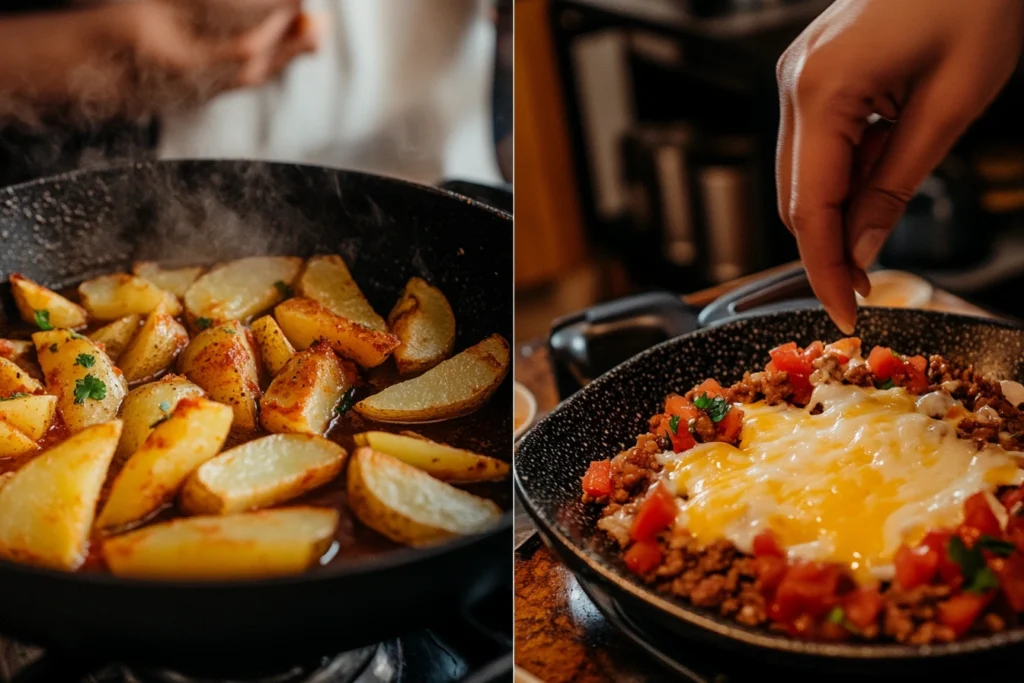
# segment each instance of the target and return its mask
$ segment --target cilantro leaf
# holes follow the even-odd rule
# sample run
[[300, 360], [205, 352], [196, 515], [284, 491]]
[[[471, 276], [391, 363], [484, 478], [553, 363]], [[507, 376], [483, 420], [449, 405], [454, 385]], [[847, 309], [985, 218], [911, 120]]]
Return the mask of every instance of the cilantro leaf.
[[205, 317], [201, 317], [196, 320], [196, 325], [199, 330], [205, 330], [212, 326], [213, 322], [212, 319]]
[[5, 397], [0, 397], [0, 402], [10, 401], [22, 398], [29, 397], [31, 394], [20, 392], [9, 395], [9, 396]]
[[895, 386], [891, 377], [882, 383], [879, 387], [880, 389], [885, 390], [891, 389]]
[[336, 414], [343, 416], [351, 410], [355, 402], [355, 387], [351, 387], [344, 393], [335, 410]]
[[81, 354], [76, 357], [75, 365], [80, 366], [86, 368], [92, 368], [95, 364], [95, 357], [89, 354]]
[[279, 280], [274, 283], [275, 287], [284, 298], [290, 298], [294, 296], [294, 292], [292, 288], [284, 282]]
[[673, 435], [677, 435], [680, 418], [678, 415], [672, 415], [669, 420], [669, 429]]
[[36, 324], [41, 331], [52, 331], [54, 328], [50, 321], [50, 314], [48, 310], [42, 309], [44, 310], [35, 310], [34, 315]]
[[79, 405], [83, 403], [88, 399], [99, 400], [105, 399], [107, 394], [107, 387], [103, 381], [91, 374], [88, 374], [83, 378], [76, 381], [74, 392], [74, 403]]
[[1007, 557], [1016, 550], [1016, 546], [1012, 542], [996, 538], [986, 534], [981, 536], [975, 544], [975, 548], [988, 551], [1000, 557]]
[[706, 412], [712, 421], [716, 423], [720, 422], [730, 410], [731, 406], [723, 397], [710, 398], [707, 393], [703, 393], [702, 395], [694, 399], [694, 405], [698, 408]]
[[835, 624], [842, 624], [845, 620], [845, 614], [843, 608], [839, 606], [834, 606], [829, 612], [827, 616], [827, 622]]
[[984, 567], [975, 573], [971, 580], [965, 585], [965, 590], [976, 593], [985, 593], [1000, 586], [998, 578], [992, 570], [988, 567]]
[[997, 554], [1008, 554], [1015, 549], [1014, 545], [989, 536], [982, 536], [973, 548], [968, 549], [960, 537], [955, 535], [950, 540], [948, 546], [948, 552], [950, 559], [959, 565], [961, 573], [964, 579], [964, 589], [969, 592], [984, 593], [999, 586], [999, 580], [993, 571], [986, 566], [982, 550], [986, 549]]

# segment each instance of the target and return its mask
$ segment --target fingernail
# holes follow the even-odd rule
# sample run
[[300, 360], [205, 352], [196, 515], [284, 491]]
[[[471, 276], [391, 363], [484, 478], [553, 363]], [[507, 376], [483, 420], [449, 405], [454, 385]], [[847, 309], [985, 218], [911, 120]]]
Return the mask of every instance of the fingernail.
[[858, 267], [864, 270], [872, 263], [885, 242], [887, 235], [884, 231], [878, 230], [867, 230], [860, 237], [854, 246], [852, 253], [853, 260]]
[[854, 331], [856, 322], [855, 317], [851, 319], [835, 310], [826, 306], [826, 311], [839, 329], [846, 335], [851, 335]]

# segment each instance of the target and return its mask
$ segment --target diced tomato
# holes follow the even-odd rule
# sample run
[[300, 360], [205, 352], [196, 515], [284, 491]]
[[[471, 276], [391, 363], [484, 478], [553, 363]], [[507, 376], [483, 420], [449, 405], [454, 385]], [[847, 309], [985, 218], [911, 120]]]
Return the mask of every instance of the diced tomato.
[[663, 555], [659, 544], [654, 540], [635, 542], [624, 554], [624, 560], [629, 570], [639, 575], [644, 575], [654, 570], [661, 564]]
[[929, 383], [927, 376], [920, 370], [912, 364], [908, 363], [903, 367], [903, 371], [907, 379], [904, 383], [904, 387], [910, 392], [916, 394], [920, 394], [927, 390]]
[[687, 413], [689, 413], [691, 409], [696, 410], [691, 401], [677, 394], [671, 394], [666, 398], [665, 405], [665, 413], [668, 415], [675, 415], [682, 416]]
[[964, 518], [963, 525], [977, 530], [980, 534], [986, 534], [998, 537], [1001, 533], [1000, 524], [989, 503], [988, 498], [984, 492], [979, 492], [968, 498], [964, 504]]
[[778, 371], [778, 370], [773, 361], [769, 361], [766, 365], [765, 367], [765, 371], [767, 372], [771, 372], [773, 373]]
[[594, 498], [598, 498], [611, 495], [613, 487], [612, 483], [611, 460], [592, 461], [586, 473], [582, 479], [582, 487], [585, 493]]
[[743, 411], [736, 406], [732, 406], [720, 422], [717, 423], [716, 427], [720, 440], [728, 442], [735, 442], [739, 437], [742, 430], [743, 416]]
[[659, 482], [648, 492], [638, 511], [633, 523], [630, 534], [632, 539], [638, 541], [650, 540], [673, 522], [677, 511], [676, 501], [675, 497], [664, 484]]
[[1020, 552], [1024, 553], [1024, 518], [1016, 515], [1011, 515], [1008, 521], [1005, 534], [1006, 538], [1014, 544]]
[[902, 370], [904, 365], [903, 360], [899, 357], [888, 347], [876, 346], [871, 350], [867, 360], [868, 367], [877, 378], [884, 381], [891, 378]]
[[[820, 341], [818, 347], [813, 350], [809, 347], [805, 353], [793, 341], [768, 351], [777, 371], [783, 371], [793, 374], [808, 376], [813, 372], [812, 363], [821, 353]], [[818, 352], [814, 355], [814, 350]]]
[[781, 557], [785, 557], [785, 552], [779, 544], [775, 535], [770, 531], [763, 531], [754, 538], [752, 546], [753, 554], [757, 557], [768, 556]]
[[801, 614], [807, 614], [815, 617], [822, 616], [837, 603], [836, 595], [842, 576], [842, 569], [837, 565], [814, 562], [801, 562], [791, 566], [776, 589], [774, 600], [770, 610], [779, 620], [788, 621]]
[[946, 601], [938, 605], [938, 619], [941, 624], [951, 627], [958, 637], [966, 633], [974, 623], [978, 617], [995, 595], [995, 591], [991, 591], [985, 594], [979, 594], [967, 592], [955, 595]]
[[989, 565], [998, 576], [1002, 592], [1014, 612], [1024, 612], [1024, 557], [1019, 552], [1015, 552], [1006, 557], [990, 561]]
[[883, 599], [877, 587], [866, 587], [855, 590], [844, 597], [844, 608], [846, 619], [858, 629], [864, 629], [876, 623], [879, 614], [883, 606]]
[[839, 356], [846, 359], [843, 363], [847, 362], [849, 359], [860, 355], [861, 351], [861, 340], [856, 337], [847, 337], [828, 344], [824, 347], [824, 352], [832, 355]]
[[671, 440], [673, 452], [678, 453], [688, 450], [697, 444], [693, 436], [689, 431], [685, 423], [681, 421], [676, 433], [668, 432]]
[[937, 572], [940, 559], [939, 552], [929, 546], [921, 545], [915, 548], [911, 548], [904, 544], [900, 546], [895, 555], [894, 562], [897, 582], [905, 589], [911, 589], [931, 582]]
[[935, 551], [938, 557], [937, 572], [942, 582], [957, 590], [963, 581], [959, 565], [950, 558], [948, 551], [949, 541], [953, 534], [947, 530], [929, 532], [920, 544]]
[[706, 393], [710, 398], [722, 397], [726, 397], [726, 391], [715, 379], [707, 379], [694, 389], [695, 395], [699, 396]]
[[785, 558], [772, 555], [763, 555], [755, 558], [754, 565], [758, 578], [758, 586], [762, 594], [769, 597], [774, 595], [777, 588], [785, 576], [788, 570], [788, 564]]
[[926, 372], [928, 365], [928, 361], [923, 356], [917, 355], [907, 359], [907, 364], [916, 370], [922, 373]]
[[792, 402], [801, 405], [805, 405], [811, 398], [813, 391], [812, 387], [807, 376], [796, 374], [789, 374], [790, 383], [793, 388]]
[[1014, 512], [1013, 508], [1020, 503], [1024, 503], [1024, 486], [1021, 486], [1008, 491], [1001, 496], [1000, 500], [1007, 510], [1012, 513]]

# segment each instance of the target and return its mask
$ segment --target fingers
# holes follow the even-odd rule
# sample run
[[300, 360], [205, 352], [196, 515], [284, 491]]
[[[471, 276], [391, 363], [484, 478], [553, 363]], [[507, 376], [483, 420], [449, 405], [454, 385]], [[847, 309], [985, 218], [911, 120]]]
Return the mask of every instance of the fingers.
[[790, 90], [783, 64], [785, 57], [780, 62], [778, 69], [778, 80], [780, 100], [780, 121], [776, 153], [776, 180], [778, 212], [781, 219], [788, 229], [792, 231], [789, 215], [791, 196], [792, 153], [794, 128], [793, 113], [793, 105], [790, 95]]
[[301, 15], [296, 15], [292, 9], [284, 9], [273, 13], [257, 27], [230, 40], [220, 42], [216, 50], [215, 60], [233, 63], [235, 67], [224, 87], [247, 87], [261, 84], [274, 77], [298, 55], [316, 50], [318, 40], [315, 27]]

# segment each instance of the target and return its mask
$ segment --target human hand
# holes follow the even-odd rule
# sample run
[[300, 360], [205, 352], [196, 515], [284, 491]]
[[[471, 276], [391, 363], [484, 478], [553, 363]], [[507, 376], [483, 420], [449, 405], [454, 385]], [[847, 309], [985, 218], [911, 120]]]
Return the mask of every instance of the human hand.
[[[870, 288], [864, 269], [873, 261], [919, 185], [942, 160], [967, 126], [981, 114], [1013, 73], [1024, 38], [1024, 3], [1001, 0], [837, 0], [794, 41], [780, 59], [777, 70], [780, 95], [781, 119], [777, 152], [777, 186], [781, 219], [795, 236], [813, 289], [835, 322], [846, 333], [852, 332], [856, 318], [854, 287], [863, 294]], [[889, 121], [868, 125], [873, 113]]]

